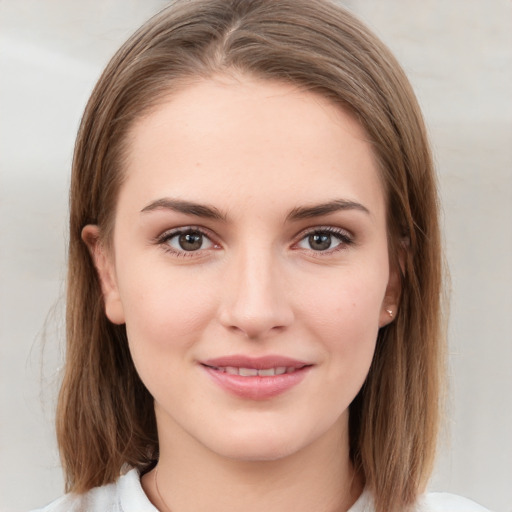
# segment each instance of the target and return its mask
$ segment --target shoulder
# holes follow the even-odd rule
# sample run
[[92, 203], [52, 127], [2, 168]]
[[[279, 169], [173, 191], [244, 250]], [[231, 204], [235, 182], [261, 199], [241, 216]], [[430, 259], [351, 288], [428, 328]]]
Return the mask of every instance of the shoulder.
[[418, 502], [417, 512], [490, 512], [489, 510], [474, 502], [466, 498], [454, 494], [434, 492], [423, 495]]
[[156, 509], [149, 501], [141, 487], [139, 473], [134, 469], [119, 478], [116, 482], [99, 487], [94, 488], [83, 494], [78, 494], [70, 493], [65, 495], [46, 506], [32, 512], [133, 512], [157, 512]]
[[[463, 497], [447, 493], [428, 493], [420, 496], [414, 507], [412, 512], [490, 512], [489, 510], [479, 505], [474, 502]], [[373, 512], [375, 511], [373, 498], [369, 490], [365, 490], [350, 510], [348, 512]]]
[[32, 512], [121, 512], [118, 496], [118, 482], [94, 488], [82, 494], [69, 493], [63, 496], [44, 507]]

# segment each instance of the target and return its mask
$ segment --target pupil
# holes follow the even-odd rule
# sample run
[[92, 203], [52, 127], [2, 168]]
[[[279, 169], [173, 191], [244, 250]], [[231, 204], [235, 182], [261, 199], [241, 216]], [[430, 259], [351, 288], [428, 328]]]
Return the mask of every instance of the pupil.
[[179, 244], [182, 249], [186, 251], [192, 251], [200, 249], [202, 244], [202, 235], [199, 233], [187, 233], [179, 236]]
[[319, 250], [317, 251], [329, 249], [331, 244], [331, 236], [328, 234], [314, 234], [309, 236], [309, 241], [310, 245], [313, 250]]

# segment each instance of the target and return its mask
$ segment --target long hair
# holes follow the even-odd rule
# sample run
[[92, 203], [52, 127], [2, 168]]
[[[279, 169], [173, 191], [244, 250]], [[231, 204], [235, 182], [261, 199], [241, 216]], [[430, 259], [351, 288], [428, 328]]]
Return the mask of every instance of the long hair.
[[441, 258], [436, 181], [424, 123], [410, 84], [390, 51], [355, 17], [329, 0], [178, 0], [146, 23], [117, 52], [101, 76], [88, 103], [78, 133], [74, 155], [70, 197], [70, 228], [67, 306], [67, 344], [66, 367], [57, 410], [57, 433], [68, 491], [80, 492], [114, 481], [127, 466], [145, 471], [158, 459], [158, 442], [152, 397], [141, 382], [131, 360], [124, 326], [113, 325], [105, 316], [101, 288], [81, 232], [86, 224], [99, 224], [104, 244], [111, 238], [117, 195], [122, 182], [128, 132], [136, 120], [155, 107], [162, 98], [176, 93], [195, 80], [232, 71], [267, 80], [290, 83], [329, 99], [333, 105], [354, 114], [365, 129], [378, 163], [386, 198], [390, 258], [401, 274], [401, 298], [396, 320], [380, 330], [375, 355], [365, 384], [350, 407], [350, 452], [353, 464], [373, 494], [378, 512], [406, 511], [423, 489], [432, 469], [439, 420], [440, 384], [443, 373], [443, 340], [441, 334]]

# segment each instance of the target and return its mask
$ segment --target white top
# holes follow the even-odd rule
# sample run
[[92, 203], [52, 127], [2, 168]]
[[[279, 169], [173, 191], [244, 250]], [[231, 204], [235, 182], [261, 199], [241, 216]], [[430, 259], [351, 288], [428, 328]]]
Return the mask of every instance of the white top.
[[[114, 483], [95, 488], [81, 495], [67, 494], [43, 508], [32, 512], [159, 512], [148, 499], [142, 488], [139, 475], [135, 468], [122, 476]], [[445, 493], [430, 493], [420, 497], [414, 512], [489, 512], [488, 510], [473, 502], [459, 496]], [[374, 512], [371, 494], [365, 490], [348, 512]]]

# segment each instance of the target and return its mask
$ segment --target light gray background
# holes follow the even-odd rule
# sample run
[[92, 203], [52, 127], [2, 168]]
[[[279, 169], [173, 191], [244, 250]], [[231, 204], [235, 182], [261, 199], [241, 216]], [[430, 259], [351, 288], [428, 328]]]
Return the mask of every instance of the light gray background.
[[[351, 0], [344, 3], [373, 27], [395, 53], [411, 78], [427, 118], [439, 171], [444, 207], [445, 250], [452, 277], [452, 304], [449, 330], [451, 395], [445, 435], [431, 487], [468, 496], [497, 512], [512, 512], [512, 10], [511, 0]], [[62, 481], [52, 428], [63, 335], [63, 303], [68, 177], [74, 137], [85, 102], [101, 70], [117, 47], [143, 20], [166, 4], [161, 0], [0, 0], [0, 512], [20, 512], [47, 502], [62, 493]]]

